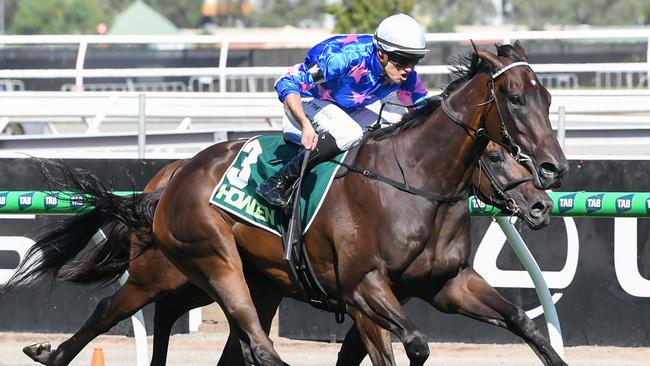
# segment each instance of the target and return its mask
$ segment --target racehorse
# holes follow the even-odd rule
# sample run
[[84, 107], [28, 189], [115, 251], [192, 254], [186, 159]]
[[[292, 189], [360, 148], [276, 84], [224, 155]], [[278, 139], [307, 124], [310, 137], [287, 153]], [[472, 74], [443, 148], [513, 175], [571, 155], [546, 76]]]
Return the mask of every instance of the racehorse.
[[[69, 281], [84, 282], [106, 281], [117, 278], [128, 266], [129, 276], [127, 282], [112, 296], [101, 301], [91, 316], [77, 333], [53, 351], [48, 341], [25, 347], [25, 352], [35, 361], [48, 365], [66, 365], [93, 339], [155, 299], [155, 309], [152, 366], [165, 364], [169, 336], [174, 322], [183, 314], [191, 309], [211, 303], [212, 299], [191, 283], [163, 256], [153, 247], [145, 247], [136, 234], [129, 237], [127, 230], [108, 232], [105, 248], [131, 240], [130, 250], [119, 253], [122, 259], [119, 265], [114, 263], [111, 271], [90, 275], [90, 271], [97, 271], [97, 263], [106, 262], [103, 256], [96, 260], [67, 267], [63, 277]], [[473, 192], [485, 202], [492, 204], [522, 219], [533, 229], [538, 229], [549, 223], [551, 203], [545, 192], [534, 188], [527, 170], [517, 163], [503, 147], [491, 142], [484, 152], [472, 180]], [[279, 302], [268, 299], [276, 299], [282, 293], [280, 289], [249, 266], [245, 266], [247, 283], [251, 289], [260, 318], [267, 333]], [[170, 178], [184, 163], [180, 160], [166, 166], [153, 177], [143, 191], [150, 192], [164, 188]], [[359, 343], [358, 332], [352, 329], [346, 338], [340, 360], [363, 359], [365, 349], [362, 345], [356, 350]], [[244, 363], [237, 337], [234, 333], [227, 342], [226, 351], [222, 354], [220, 365], [239, 365]], [[47, 240], [38, 240], [32, 253], [39, 252], [41, 247], [51, 248], [51, 237], [46, 236]], [[87, 238], [79, 238], [75, 235], [69, 235], [70, 241], [87, 242]], [[107, 226], [105, 222], [96, 222], [93, 227]], [[469, 230], [466, 226], [456, 226], [454, 230]], [[75, 226], [59, 232], [70, 232], [79, 226]], [[39, 256], [51, 258], [59, 249], [50, 254]], [[83, 187], [68, 187], [74, 191]], [[443, 235], [447, 237], [455, 237], [459, 235]], [[145, 232], [144, 228], [135, 232]], [[384, 353], [391, 352], [389, 347]]]
[[[472, 275], [466, 264], [467, 253], [463, 249], [438, 245], [443, 221], [467, 208], [457, 203], [441, 203], [406, 193], [358, 175], [351, 174], [334, 183], [320, 213], [305, 238], [316, 272], [332, 299], [333, 307], [345, 303], [347, 310], [359, 324], [369, 319], [394, 333], [402, 340], [412, 364], [419, 365], [429, 356], [424, 336], [404, 314], [400, 304], [391, 288], [391, 283], [401, 283], [399, 298], [426, 297], [434, 305], [448, 302], [448, 309], [463, 309], [463, 299], [455, 297], [457, 291]], [[506, 145], [514, 152], [523, 152], [531, 158], [539, 175], [538, 184], [554, 187], [567, 168], [567, 163], [552, 133], [548, 119], [549, 96], [525, 62], [526, 57], [522, 47], [517, 43], [497, 47], [498, 54], [480, 50], [475, 52], [464, 75], [448, 88], [442, 101], [432, 101], [397, 125], [376, 133], [360, 149], [357, 165], [397, 178], [402, 168], [412, 185], [428, 191], [460, 196], [468, 191], [468, 184], [475, 160], [490, 137]], [[251, 227], [228, 214], [206, 204], [197, 198], [215, 184], [242, 143], [217, 144], [190, 160], [172, 177], [156, 207], [154, 230], [157, 245], [196, 284], [218, 301], [239, 330], [246, 361], [258, 364], [283, 364], [275, 352], [261, 325], [245, 283], [239, 248], [258, 271], [271, 278], [291, 296], [301, 298], [301, 289], [290, 282], [282, 256], [282, 247], [277, 237]], [[480, 316], [501, 319], [506, 326], [521, 330], [521, 335], [531, 343], [546, 364], [563, 364], [546, 343], [537, 339], [538, 330], [530, 328], [510, 308]], [[394, 148], [397, 154], [410, 158], [402, 167], [395, 163]], [[364, 217], [363, 211], [376, 213], [376, 217]], [[381, 223], [381, 227], [374, 232], [374, 222]], [[366, 346], [372, 346], [365, 337]]]
[[[401, 122], [371, 134], [360, 147], [356, 163], [365, 169], [395, 180], [401, 177], [420, 192], [434, 192], [442, 198], [405, 191], [372, 179], [373, 175], [351, 174], [333, 182], [319, 212], [305, 236], [305, 242], [314, 272], [326, 292], [330, 309], [345, 309], [357, 323], [371, 321], [399, 337], [412, 366], [423, 365], [429, 354], [426, 338], [406, 314], [397, 297], [421, 297], [442, 309], [462, 309], [480, 318], [500, 319], [504, 324], [523, 332], [522, 336], [548, 364], [564, 364], [535, 327], [511, 307], [501, 309], [489, 306], [490, 298], [475, 300], [464, 295], [477, 279], [466, 263], [467, 253], [438, 245], [443, 223], [456, 210], [467, 209], [457, 204], [467, 193], [476, 162], [489, 140], [503, 144], [516, 154], [529, 158], [539, 176], [537, 181], [546, 187], [557, 186], [569, 166], [555, 137], [548, 118], [550, 96], [526, 61], [525, 51], [519, 43], [497, 46], [497, 54], [476, 49], [463, 76], [448, 86], [440, 100], [433, 100], [403, 118]], [[210, 146], [189, 160], [170, 180], [161, 195], [155, 210], [153, 225], [154, 243], [179, 270], [219, 304], [240, 333], [240, 341], [245, 360], [256, 365], [285, 365], [262, 326], [245, 279], [240, 252], [244, 253], [251, 265], [284, 289], [290, 296], [307, 301], [303, 288], [291, 279], [290, 269], [283, 259], [283, 247], [278, 237], [228, 212], [209, 205], [206, 200], [242, 147], [242, 141]], [[398, 282], [401, 290], [398, 296], [393, 292], [392, 285]], [[367, 347], [370, 337], [361, 335]]]

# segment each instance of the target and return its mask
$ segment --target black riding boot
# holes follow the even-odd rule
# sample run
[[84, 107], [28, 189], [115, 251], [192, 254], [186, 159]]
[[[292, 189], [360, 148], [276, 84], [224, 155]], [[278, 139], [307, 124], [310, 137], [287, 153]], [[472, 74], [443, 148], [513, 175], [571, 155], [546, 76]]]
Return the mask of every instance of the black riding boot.
[[[290, 197], [290, 188], [299, 177], [302, 162], [304, 158], [305, 150], [302, 150], [298, 155], [293, 158], [275, 174], [268, 178], [257, 187], [256, 193], [270, 205], [283, 208], [288, 205]], [[322, 162], [330, 159], [337, 155], [340, 151], [337, 146], [333, 137], [329, 133], [325, 133], [319, 136], [316, 149], [311, 152], [307, 165], [307, 171], [318, 164]]]

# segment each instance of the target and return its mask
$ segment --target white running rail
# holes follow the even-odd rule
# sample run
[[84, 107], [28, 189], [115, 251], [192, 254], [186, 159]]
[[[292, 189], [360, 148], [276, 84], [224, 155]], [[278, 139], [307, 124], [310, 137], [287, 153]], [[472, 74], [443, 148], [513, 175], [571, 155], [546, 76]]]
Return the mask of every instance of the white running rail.
[[[307, 48], [332, 34], [306, 34], [297, 42], [294, 37], [280, 37], [276, 34], [251, 33], [228, 36], [87, 36], [62, 35], [36, 36], [0, 36], [0, 45], [76, 45], [78, 49], [75, 69], [22, 69], [0, 70], [0, 78], [22, 79], [33, 78], [74, 78], [78, 89], [81, 90], [84, 78], [95, 77], [113, 78], [134, 77], [169, 77], [178, 76], [197, 77], [209, 75], [218, 77], [220, 93], [226, 91], [226, 78], [236, 76], [277, 77], [286, 71], [286, 67], [226, 67], [229, 49], [236, 47], [267, 48], [296, 47]], [[89, 69], [83, 68], [88, 45], [110, 45], [112, 44], [150, 44], [165, 48], [181, 48], [190, 45], [213, 45], [220, 50], [219, 63], [213, 67], [191, 68], [133, 68], [115, 69], [109, 68]], [[589, 41], [634, 40], [650, 44], [650, 29], [613, 29], [604, 30], [546, 31], [508, 32], [503, 31], [459, 33], [431, 33], [426, 35], [427, 42], [450, 42], [468, 44], [470, 39], [478, 43], [509, 42], [516, 40], [572, 40]], [[600, 72], [617, 73], [635, 73], [645, 74], [645, 84], [650, 73], [650, 47], [647, 47], [645, 62], [623, 63], [596, 63], [542, 64], [533, 66], [536, 71], [544, 73]], [[418, 65], [418, 72], [424, 75], [444, 74], [449, 73], [447, 65]]]

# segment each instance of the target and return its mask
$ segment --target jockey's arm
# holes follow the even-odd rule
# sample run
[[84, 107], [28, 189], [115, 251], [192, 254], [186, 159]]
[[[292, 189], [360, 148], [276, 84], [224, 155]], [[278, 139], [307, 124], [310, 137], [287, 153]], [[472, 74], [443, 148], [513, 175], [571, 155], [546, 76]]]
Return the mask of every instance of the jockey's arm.
[[300, 94], [293, 93], [286, 96], [284, 103], [285, 106], [301, 124], [302, 130], [301, 144], [308, 150], [315, 148], [318, 140], [318, 136], [313, 127], [310, 121], [305, 114], [302, 103]]

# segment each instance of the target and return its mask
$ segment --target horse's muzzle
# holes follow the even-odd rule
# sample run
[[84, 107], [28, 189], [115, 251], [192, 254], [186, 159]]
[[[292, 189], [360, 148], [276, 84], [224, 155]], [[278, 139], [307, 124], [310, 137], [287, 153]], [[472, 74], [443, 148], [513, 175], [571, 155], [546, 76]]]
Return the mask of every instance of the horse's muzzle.
[[550, 223], [553, 205], [552, 201], [545, 199], [540, 199], [532, 204], [529, 208], [529, 215], [530, 225], [531, 229], [536, 230], [540, 229], [546, 226]]
[[566, 160], [560, 163], [552, 162], [542, 162], [539, 167], [538, 171], [541, 185], [541, 187], [536, 187], [542, 189], [559, 188], [561, 185], [561, 178], [565, 175], [569, 168], [568, 162]]

